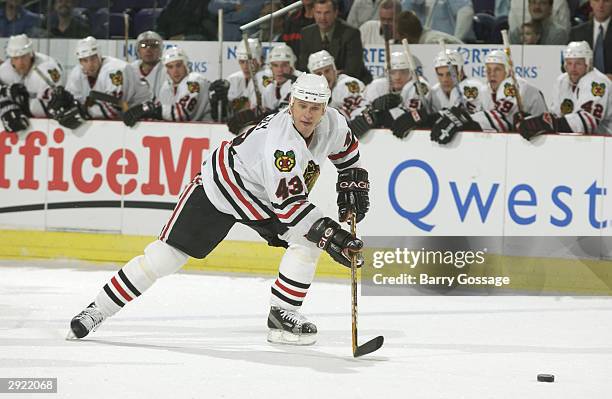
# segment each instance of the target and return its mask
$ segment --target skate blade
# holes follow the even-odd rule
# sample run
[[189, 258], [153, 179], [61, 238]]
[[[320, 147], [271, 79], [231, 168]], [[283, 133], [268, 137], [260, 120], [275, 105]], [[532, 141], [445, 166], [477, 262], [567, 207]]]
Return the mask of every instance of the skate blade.
[[316, 334], [301, 334], [303, 335], [295, 334], [282, 330], [274, 329], [270, 329], [267, 337], [267, 341], [271, 343], [289, 345], [304, 346], [313, 345], [317, 340]]

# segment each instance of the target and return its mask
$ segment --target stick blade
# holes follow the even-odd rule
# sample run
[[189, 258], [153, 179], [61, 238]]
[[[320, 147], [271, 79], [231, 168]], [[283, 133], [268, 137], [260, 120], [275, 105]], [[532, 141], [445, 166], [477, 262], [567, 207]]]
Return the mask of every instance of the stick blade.
[[371, 353], [381, 348], [384, 342], [384, 336], [379, 336], [361, 345], [357, 346], [353, 353], [355, 358]]

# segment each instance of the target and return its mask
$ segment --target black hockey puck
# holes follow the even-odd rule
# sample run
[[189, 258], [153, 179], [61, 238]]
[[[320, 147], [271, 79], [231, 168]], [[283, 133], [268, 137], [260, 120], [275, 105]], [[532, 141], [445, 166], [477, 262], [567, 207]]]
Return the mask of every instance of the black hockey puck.
[[537, 377], [537, 381], [542, 382], [554, 382], [555, 377], [551, 374], [538, 374]]

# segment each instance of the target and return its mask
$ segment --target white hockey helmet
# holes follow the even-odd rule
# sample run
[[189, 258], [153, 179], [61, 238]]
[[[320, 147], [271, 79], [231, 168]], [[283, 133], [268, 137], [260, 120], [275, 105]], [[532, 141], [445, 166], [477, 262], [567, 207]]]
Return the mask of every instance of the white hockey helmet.
[[274, 46], [270, 52], [268, 56], [268, 63], [270, 64], [273, 62], [281, 62], [288, 61], [293, 69], [296, 58], [293, 51], [289, 46], [284, 43], [281, 43]]
[[502, 64], [507, 74], [511, 73], [510, 72], [509, 60], [505, 52], [501, 50], [494, 50], [489, 52], [485, 58], [485, 64]]
[[189, 60], [184, 50], [176, 46], [174, 46], [165, 50], [162, 56], [162, 61], [164, 65], [168, 64], [175, 61], [182, 61], [187, 68]]
[[335, 68], [335, 64], [334, 57], [330, 55], [328, 51], [323, 50], [310, 54], [308, 61], [308, 68], [311, 73], [314, 73], [315, 70], [318, 70], [331, 65]]
[[33, 44], [30, 38], [25, 34], [18, 35], [10, 36], [7, 46], [6, 51], [8, 57], [19, 57], [27, 54], [31, 54], [34, 52], [33, 48]]
[[76, 49], [76, 55], [78, 60], [94, 55], [99, 54], [97, 41], [93, 36], [89, 36], [85, 38], [78, 41]]
[[331, 94], [327, 80], [324, 76], [307, 73], [302, 73], [293, 84], [291, 90], [291, 105], [295, 99], [300, 99], [305, 101], [319, 103], [327, 105]]
[[153, 31], [149, 30], [150, 31], [145, 31], [141, 33], [137, 36], [137, 43], [139, 44], [144, 41], [156, 41], [159, 43], [159, 47], [163, 49], [163, 40], [161, 36], [157, 33]]
[[462, 55], [456, 50], [447, 49], [444, 51], [439, 52], [434, 61], [434, 68], [442, 67], [447, 66], [449, 62], [458, 68], [463, 68], [464, 62]]
[[563, 52], [563, 56], [564, 60], [569, 59], [573, 59], [584, 58], [588, 69], [591, 69], [593, 60], [593, 52], [589, 45], [586, 41], [573, 41], [575, 42], [570, 42], [566, 48]]
[[409, 69], [410, 65], [406, 53], [403, 51], [392, 51], [390, 59], [390, 66], [391, 70], [396, 70]]
[[[260, 61], [262, 56], [262, 48], [259, 39], [255, 38], [249, 38], [248, 41], [251, 54], [254, 60]], [[248, 59], [247, 49], [244, 40], [241, 40], [236, 50], [236, 56], [239, 61]]]

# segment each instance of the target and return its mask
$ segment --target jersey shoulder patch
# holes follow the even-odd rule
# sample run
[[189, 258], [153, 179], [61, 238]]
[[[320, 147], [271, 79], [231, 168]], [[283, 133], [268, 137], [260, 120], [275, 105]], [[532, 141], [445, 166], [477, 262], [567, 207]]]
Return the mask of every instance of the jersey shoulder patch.
[[273, 82], [273, 78], [272, 77], [267, 75], [263, 75], [262, 78], [262, 83], [265, 88]]
[[510, 83], [505, 83], [504, 86], [504, 96], [509, 97], [515, 97], [516, 95], [516, 90], [514, 85]]
[[475, 99], [478, 97], [479, 93], [478, 87], [472, 86], [464, 86], [464, 88], [463, 93], [464, 91], [464, 96], [468, 99]]
[[120, 70], [117, 71], [109, 74], [110, 79], [112, 84], [116, 86], [121, 86], [123, 83], [123, 72]]
[[290, 150], [286, 152], [277, 149], [274, 153], [275, 161], [275, 165], [277, 169], [281, 172], [290, 172], [294, 168], [296, 164], [295, 155], [294, 151]]
[[603, 97], [605, 93], [606, 85], [607, 84], [603, 83], [592, 82], [591, 85], [591, 93], [596, 97]]
[[190, 93], [199, 93], [200, 91], [200, 84], [197, 82], [193, 81], [189, 81], [185, 84], [187, 84], [187, 88], [189, 92]]
[[48, 69], [47, 72], [53, 82], [55, 83], [59, 82], [59, 81], [61, 77], [59, 70], [56, 68], [51, 68], [53, 69]]
[[352, 81], [345, 82], [345, 86], [346, 85], [349, 92], [353, 94], [361, 93], [360, 92], [360, 86], [358, 82], [354, 80], [350, 80]]
[[566, 98], [561, 102], [560, 107], [560, 113], [564, 115], [572, 113], [574, 109], [574, 105], [572, 100]]

